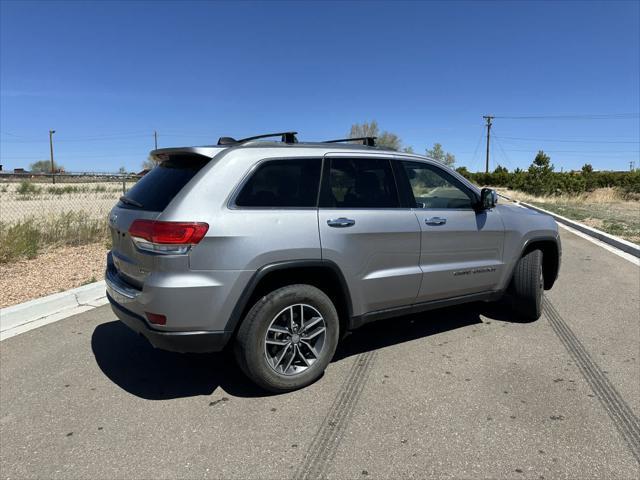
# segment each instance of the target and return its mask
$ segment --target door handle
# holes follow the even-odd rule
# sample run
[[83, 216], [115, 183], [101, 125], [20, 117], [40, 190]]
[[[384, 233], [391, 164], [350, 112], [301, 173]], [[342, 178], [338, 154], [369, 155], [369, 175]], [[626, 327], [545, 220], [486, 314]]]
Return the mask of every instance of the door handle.
[[446, 224], [447, 219], [446, 218], [438, 217], [433, 217], [429, 218], [425, 218], [425, 223], [428, 225], [442, 225]]
[[327, 220], [327, 224], [331, 227], [338, 228], [343, 228], [352, 226], [355, 224], [355, 220], [342, 217], [339, 217], [341, 218]]

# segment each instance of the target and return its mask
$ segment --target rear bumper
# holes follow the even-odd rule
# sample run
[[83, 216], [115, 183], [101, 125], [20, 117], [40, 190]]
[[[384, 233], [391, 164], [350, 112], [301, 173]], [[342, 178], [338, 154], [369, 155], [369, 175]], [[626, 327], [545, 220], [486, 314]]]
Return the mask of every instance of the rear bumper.
[[116, 316], [126, 325], [134, 331], [144, 336], [154, 347], [165, 350], [183, 353], [193, 353], [214, 352], [222, 350], [227, 344], [232, 336], [232, 332], [224, 331], [187, 331], [183, 332], [167, 331], [160, 331], [151, 329], [144, 318], [128, 310], [113, 299], [111, 295], [107, 291], [107, 297]]
[[[234, 330], [235, 324], [230, 324], [230, 318], [248, 280], [254, 272], [250, 271], [236, 271], [226, 270], [206, 271], [175, 268], [171, 264], [172, 258], [155, 259], [158, 263], [146, 277], [142, 289], [123, 279], [114, 263], [110, 252], [107, 257], [107, 268], [105, 273], [106, 291], [114, 302], [138, 318], [142, 318], [150, 329], [160, 332], [225, 332]], [[148, 323], [146, 312], [163, 315], [167, 318], [166, 325], [158, 326]], [[161, 259], [165, 264], [160, 264]]]

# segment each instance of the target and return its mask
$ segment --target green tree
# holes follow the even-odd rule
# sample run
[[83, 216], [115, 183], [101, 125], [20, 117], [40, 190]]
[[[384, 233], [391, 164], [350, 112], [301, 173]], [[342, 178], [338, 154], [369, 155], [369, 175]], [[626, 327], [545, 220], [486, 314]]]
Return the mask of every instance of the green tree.
[[592, 165], [587, 163], [583, 165], [581, 170], [583, 174], [589, 174], [593, 173], [593, 169]]
[[410, 146], [408, 146], [404, 148], [401, 150], [405, 153], [409, 153], [411, 154], [415, 153], [412, 147]]
[[[30, 164], [30, 171], [38, 173], [51, 173], [51, 164], [50, 160], [41, 160]], [[65, 169], [63, 166], [55, 162], [54, 163], [54, 171], [57, 172]]]
[[498, 165], [495, 169], [491, 175], [491, 182], [493, 185], [503, 187], [508, 185], [510, 178], [509, 172], [507, 168], [500, 165]]
[[468, 170], [466, 166], [461, 166], [456, 168], [456, 171], [463, 176], [468, 179], [471, 179], [472, 175], [471, 174]]
[[444, 164], [452, 168], [455, 163], [455, 157], [453, 154], [444, 151], [440, 143], [435, 143], [432, 149], [426, 149], [426, 155], [431, 158]]
[[597, 186], [597, 180], [594, 174], [592, 165], [587, 163], [582, 166], [581, 170], [584, 181], [584, 186], [587, 191], [593, 191]]
[[370, 122], [365, 122], [361, 124], [352, 124], [349, 134], [349, 138], [368, 137], [377, 137], [376, 145], [382, 148], [397, 151], [401, 150], [402, 142], [398, 135], [387, 131], [380, 131], [377, 121], [373, 120]]
[[554, 168], [553, 164], [551, 164], [550, 157], [540, 150], [534, 159], [528, 170], [528, 180], [524, 190], [535, 195], [542, 195], [554, 193], [555, 189], [553, 174]]
[[124, 166], [120, 166], [122, 167], [119, 167], [118, 172], [120, 174], [126, 174], [127, 172], [125, 167]]

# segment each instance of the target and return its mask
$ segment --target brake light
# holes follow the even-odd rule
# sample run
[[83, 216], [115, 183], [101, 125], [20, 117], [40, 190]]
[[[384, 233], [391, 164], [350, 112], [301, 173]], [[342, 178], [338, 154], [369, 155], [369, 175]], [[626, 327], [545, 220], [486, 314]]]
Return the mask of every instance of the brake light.
[[167, 253], [174, 254], [185, 253], [194, 245], [198, 244], [203, 238], [208, 230], [209, 226], [207, 223], [197, 222], [175, 222], [148, 220], [139, 219], [134, 221], [129, 228], [129, 233], [137, 247], [143, 250], [152, 251], [158, 253]]

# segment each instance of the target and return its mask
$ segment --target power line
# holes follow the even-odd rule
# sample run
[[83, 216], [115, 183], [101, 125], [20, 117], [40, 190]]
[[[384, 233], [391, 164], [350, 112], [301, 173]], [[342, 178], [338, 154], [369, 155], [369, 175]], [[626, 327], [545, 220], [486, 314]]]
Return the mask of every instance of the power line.
[[613, 153], [640, 153], [640, 150], [615, 150], [605, 151], [583, 150], [549, 150], [541, 148], [535, 148], [531, 149], [510, 149], [506, 151], [523, 152], [530, 152], [542, 150], [546, 152], [553, 153], [580, 153], [609, 155]]
[[495, 135], [495, 129], [494, 131], [494, 139], [496, 144], [497, 144], [500, 151], [505, 161], [506, 166], [513, 168], [513, 166], [510, 161], [506, 152], [502, 146], [501, 142], [498, 141], [499, 138], [502, 138]]
[[476, 156], [478, 152], [482, 139], [484, 136], [484, 126], [483, 126], [475, 148], [473, 154], [471, 158], [471, 162], [469, 166], [472, 170], [472, 172], [476, 165]]
[[593, 140], [580, 140], [558, 139], [532, 138], [533, 137], [519, 137], [501, 136], [502, 139], [522, 140], [529, 141], [547, 141], [551, 142], [574, 143], [591, 143], [596, 144], [600, 143], [609, 144], [640, 144], [640, 141], [615, 141], [599, 140], [601, 141]]
[[[114, 133], [110, 134], [86, 136], [74, 137], [64, 137], [56, 141], [58, 142], [62, 141], [65, 142], [101, 141], [106, 141], [122, 139], [143, 138], [148, 138], [149, 133], [144, 134], [139, 132], [130, 132], [128, 133]], [[32, 137], [27, 137], [7, 132], [0, 132], [4, 135], [15, 137], [21, 140], [3, 139], [3, 142], [10, 143], [38, 143], [45, 142], [47, 139], [40, 139]]]
[[[551, 150], [539, 148], [523, 149], [512, 148], [507, 150], [502, 149], [502, 151], [535, 153], [540, 150], [542, 150], [547, 153], [569, 153], [582, 154], [585, 156], [611, 156], [617, 154], [640, 153], [640, 150], [609, 150], [605, 151], [583, 150]], [[494, 130], [494, 138], [503, 140], [511, 137], [497, 136]], [[498, 147], [502, 148], [501, 143]], [[506, 143], [510, 143], [508, 139]]]
[[518, 115], [495, 115], [494, 118], [509, 119], [586, 119], [584, 120], [591, 119], [595, 120], [606, 119], [629, 119], [640, 118], [640, 113], [612, 113], [610, 114], [572, 114], [550, 115], [538, 115], [534, 114]]

